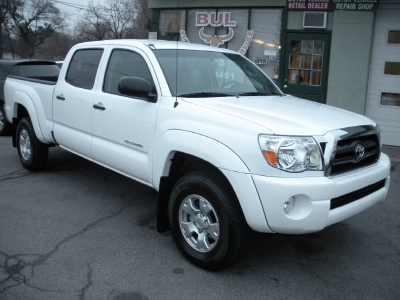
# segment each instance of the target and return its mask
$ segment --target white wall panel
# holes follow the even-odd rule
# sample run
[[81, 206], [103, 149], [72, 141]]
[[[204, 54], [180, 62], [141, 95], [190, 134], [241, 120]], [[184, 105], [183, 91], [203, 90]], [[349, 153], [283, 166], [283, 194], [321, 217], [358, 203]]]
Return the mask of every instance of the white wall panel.
[[384, 74], [384, 68], [385, 62], [400, 62], [400, 44], [396, 45], [391, 45], [387, 44], [388, 30], [400, 30], [400, 1], [396, 0], [380, 0], [376, 17], [374, 34], [373, 47], [370, 70], [370, 79], [367, 100], [367, 116], [377, 122], [382, 131], [383, 144], [400, 146], [400, 106], [386, 106], [380, 104], [381, 97], [381, 93], [400, 93], [400, 76], [389, 76]]

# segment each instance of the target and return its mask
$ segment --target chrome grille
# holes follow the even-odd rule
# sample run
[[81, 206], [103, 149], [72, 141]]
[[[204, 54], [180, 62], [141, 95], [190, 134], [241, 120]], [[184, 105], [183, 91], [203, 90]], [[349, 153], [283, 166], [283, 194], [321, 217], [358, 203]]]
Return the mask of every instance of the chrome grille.
[[358, 127], [354, 127], [341, 129], [347, 133], [340, 137], [337, 142], [334, 156], [327, 169], [326, 176], [332, 176], [337, 175], [353, 171], [374, 164], [379, 160], [380, 152], [380, 139], [379, 134], [373, 126], [362, 126]]

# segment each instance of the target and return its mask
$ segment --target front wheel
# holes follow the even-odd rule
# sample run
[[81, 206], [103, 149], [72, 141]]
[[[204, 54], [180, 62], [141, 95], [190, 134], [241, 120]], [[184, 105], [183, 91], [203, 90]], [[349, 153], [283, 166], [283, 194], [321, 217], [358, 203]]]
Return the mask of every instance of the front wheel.
[[18, 124], [16, 134], [17, 147], [20, 160], [23, 166], [27, 169], [31, 171], [38, 171], [44, 168], [46, 164], [48, 156], [48, 146], [38, 140], [36, 136], [30, 118], [22, 118]]
[[226, 179], [220, 175], [205, 170], [184, 175], [175, 185], [170, 196], [169, 207], [169, 218], [172, 234], [177, 245], [182, 254], [191, 262], [205, 269], [216, 270], [228, 267], [237, 261], [244, 251], [245, 247], [248, 228], [235, 195]]

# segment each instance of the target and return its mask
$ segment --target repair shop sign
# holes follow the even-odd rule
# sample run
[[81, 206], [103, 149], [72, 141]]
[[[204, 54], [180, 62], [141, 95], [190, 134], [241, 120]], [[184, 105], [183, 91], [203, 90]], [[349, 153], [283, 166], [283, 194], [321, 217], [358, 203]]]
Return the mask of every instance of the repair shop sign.
[[378, 5], [378, 0], [332, 0], [332, 8], [333, 10], [337, 10], [368, 11], [374, 11], [377, 9]]

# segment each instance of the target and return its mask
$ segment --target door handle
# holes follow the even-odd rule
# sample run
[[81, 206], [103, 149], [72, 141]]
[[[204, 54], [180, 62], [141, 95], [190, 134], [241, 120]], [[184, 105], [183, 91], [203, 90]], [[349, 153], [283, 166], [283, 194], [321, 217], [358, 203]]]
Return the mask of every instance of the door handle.
[[65, 96], [64, 98], [63, 94], [59, 94], [61, 95], [57, 95], [56, 98], [56, 99], [61, 100], [65, 100]]
[[102, 110], [104, 110], [107, 109], [103, 106], [102, 105], [100, 102], [99, 104], [96, 104], [92, 106], [96, 109]]

